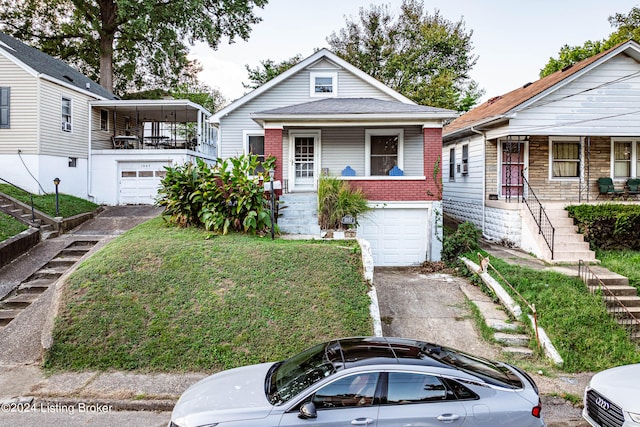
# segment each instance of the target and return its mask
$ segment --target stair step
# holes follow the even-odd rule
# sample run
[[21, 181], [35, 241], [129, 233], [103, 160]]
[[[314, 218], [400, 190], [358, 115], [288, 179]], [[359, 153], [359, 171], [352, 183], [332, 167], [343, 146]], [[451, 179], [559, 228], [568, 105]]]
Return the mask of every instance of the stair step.
[[[629, 307], [625, 307], [627, 311], [636, 317], [636, 319], [640, 319], [640, 306], [631, 306]], [[620, 310], [619, 306], [614, 306], [616, 307], [609, 306], [608, 308], [607, 306], [607, 311], [611, 313], [618, 313]]]
[[515, 323], [509, 323], [501, 320], [493, 319], [486, 319], [485, 322], [488, 327], [497, 331], [514, 331], [518, 329], [519, 325]]
[[64, 249], [58, 254], [56, 258], [66, 258], [68, 257], [74, 259], [78, 259], [87, 253], [90, 249], [91, 248], [82, 249], [78, 248], [80, 249]]
[[1, 301], [0, 300], [0, 304], [5, 308], [10, 309], [15, 309], [24, 308], [28, 306], [36, 300], [39, 296], [39, 294], [27, 293], [22, 294], [14, 295]]
[[97, 244], [99, 242], [96, 240], [77, 240], [66, 246], [65, 250], [66, 249], [70, 249], [85, 248], [89, 249]]
[[9, 309], [0, 309], [0, 326], [5, 326], [18, 316], [17, 315], [21, 312], [21, 310]]
[[32, 281], [21, 283], [17, 289], [17, 294], [26, 293], [33, 293], [38, 294], [43, 292], [50, 287], [53, 281], [48, 279], [39, 279]]
[[530, 357], [534, 354], [533, 350], [528, 347], [518, 346], [509, 346], [505, 347], [502, 347], [502, 352], [517, 356], [524, 357]]
[[[634, 287], [626, 285], [607, 285], [607, 289], [614, 295], [619, 296], [637, 296], [637, 289]], [[599, 290], [599, 286], [589, 286], [589, 290], [592, 292], [595, 292]]]
[[65, 269], [59, 270], [61, 269], [42, 269], [37, 271], [29, 277], [29, 280], [42, 279], [56, 279], [60, 277], [65, 271]]
[[608, 305], [614, 306], [618, 305], [618, 301], [626, 307], [640, 307], [640, 297], [636, 296], [616, 296], [615, 298], [610, 296], [604, 296], [603, 298], [605, 302]]
[[44, 268], [54, 269], [59, 268], [65, 268], [67, 269], [73, 265], [77, 262], [79, 258], [55, 258], [51, 260], [46, 264], [45, 264]]
[[527, 346], [530, 340], [529, 336], [525, 334], [512, 334], [500, 332], [496, 332], [494, 335], [494, 339], [498, 342], [511, 346]]

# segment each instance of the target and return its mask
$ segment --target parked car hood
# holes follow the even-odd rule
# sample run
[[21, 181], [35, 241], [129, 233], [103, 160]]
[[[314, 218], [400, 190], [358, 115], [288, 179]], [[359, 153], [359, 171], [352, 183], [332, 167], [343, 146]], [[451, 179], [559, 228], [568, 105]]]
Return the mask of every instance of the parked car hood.
[[640, 413], [640, 401], [638, 397], [640, 373], [640, 364], [632, 364], [609, 369], [596, 374], [592, 378], [590, 382], [591, 387], [608, 399], [614, 403], [620, 406], [626, 411]]
[[173, 410], [172, 419], [179, 425], [193, 425], [202, 424], [206, 419], [206, 423], [263, 418], [267, 416], [272, 408], [265, 394], [265, 375], [273, 363], [265, 363], [237, 368], [221, 372], [208, 377], [194, 384], [183, 393]]

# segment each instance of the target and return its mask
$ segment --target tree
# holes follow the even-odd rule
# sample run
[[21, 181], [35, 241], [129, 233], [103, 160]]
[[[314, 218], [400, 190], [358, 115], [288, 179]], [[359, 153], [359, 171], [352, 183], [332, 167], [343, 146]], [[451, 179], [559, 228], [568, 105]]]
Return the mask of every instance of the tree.
[[566, 44], [561, 47], [558, 53], [558, 59], [550, 57], [548, 62], [540, 72], [541, 78], [609, 49], [618, 44], [630, 40], [640, 42], [640, 8], [634, 6], [627, 15], [618, 13], [608, 18], [609, 23], [617, 30], [601, 41], [586, 40], [582, 46], [570, 46]]
[[5, 32], [49, 54], [75, 66], [88, 76], [97, 80], [106, 88], [120, 94], [136, 89], [155, 87], [161, 84], [168, 87], [175, 83], [182, 70], [188, 66], [186, 42], [204, 41], [215, 49], [223, 37], [248, 39], [250, 26], [261, 21], [253, 12], [253, 6], [263, 7], [268, 0], [22, 0], [0, 0], [0, 29]]
[[372, 6], [368, 10], [361, 7], [358, 22], [351, 19], [346, 19], [346, 27], [328, 37], [327, 41], [336, 54], [385, 84], [420, 104], [463, 111], [469, 110], [484, 93], [474, 81], [468, 75], [478, 58], [470, 53], [473, 48], [471, 40], [472, 31], [467, 32], [463, 20], [452, 22], [441, 16], [437, 9], [432, 16], [424, 11], [423, 1], [417, 0], [403, 0], [398, 18], [393, 17], [387, 5]]
[[260, 61], [260, 65], [253, 69], [248, 65], [244, 65], [249, 75], [250, 83], [247, 84], [243, 83], [243, 87], [250, 89], [255, 89], [297, 64], [302, 58], [300, 54], [298, 54], [290, 58], [277, 63], [269, 59]]

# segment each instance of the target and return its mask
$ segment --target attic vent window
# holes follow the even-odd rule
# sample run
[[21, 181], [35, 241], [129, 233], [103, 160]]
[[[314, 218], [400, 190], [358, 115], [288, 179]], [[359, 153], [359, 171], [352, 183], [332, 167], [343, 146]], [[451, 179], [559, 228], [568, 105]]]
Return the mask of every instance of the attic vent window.
[[337, 96], [338, 84], [338, 78], [337, 73], [328, 72], [310, 72], [310, 97], [333, 97]]
[[64, 78], [70, 82], [73, 82], [73, 78], [71, 78], [71, 77], [67, 75], [63, 75]]

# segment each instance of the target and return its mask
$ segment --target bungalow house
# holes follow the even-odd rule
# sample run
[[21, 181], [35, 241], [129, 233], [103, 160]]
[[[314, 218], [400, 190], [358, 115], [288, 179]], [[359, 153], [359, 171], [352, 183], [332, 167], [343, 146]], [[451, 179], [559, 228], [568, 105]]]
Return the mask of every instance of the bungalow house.
[[281, 231], [302, 234], [320, 233], [317, 221], [317, 190], [319, 177], [325, 175], [347, 180], [352, 187], [362, 189], [373, 210], [358, 220], [357, 235], [370, 241], [375, 265], [385, 266], [418, 264], [426, 260], [439, 260], [441, 248], [441, 176], [442, 124], [458, 115], [454, 111], [418, 105], [327, 50], [323, 48], [283, 73], [213, 115], [212, 122], [218, 129], [220, 157], [225, 158], [245, 153], [276, 157], [275, 177], [283, 189], [282, 201], [287, 207], [279, 221]]
[[[627, 180], [640, 176], [640, 44], [630, 41], [500, 96], [494, 97], [450, 123], [444, 128], [443, 145], [443, 207], [445, 215], [459, 221], [471, 221], [480, 228], [486, 238], [517, 246], [545, 260], [555, 262], [574, 262], [580, 259], [588, 261], [595, 257], [566, 215], [565, 205], [624, 198]], [[600, 178], [611, 179], [616, 192], [598, 186]]]
[[100, 204], [152, 203], [166, 165], [182, 163], [200, 157], [212, 162], [217, 152], [208, 120], [210, 113], [200, 106], [185, 100], [158, 100], [124, 101], [63, 62], [49, 56], [5, 34], [0, 33], [0, 178], [33, 193], [46, 193], [55, 191], [53, 179], [60, 178], [60, 192], [92, 200]]

